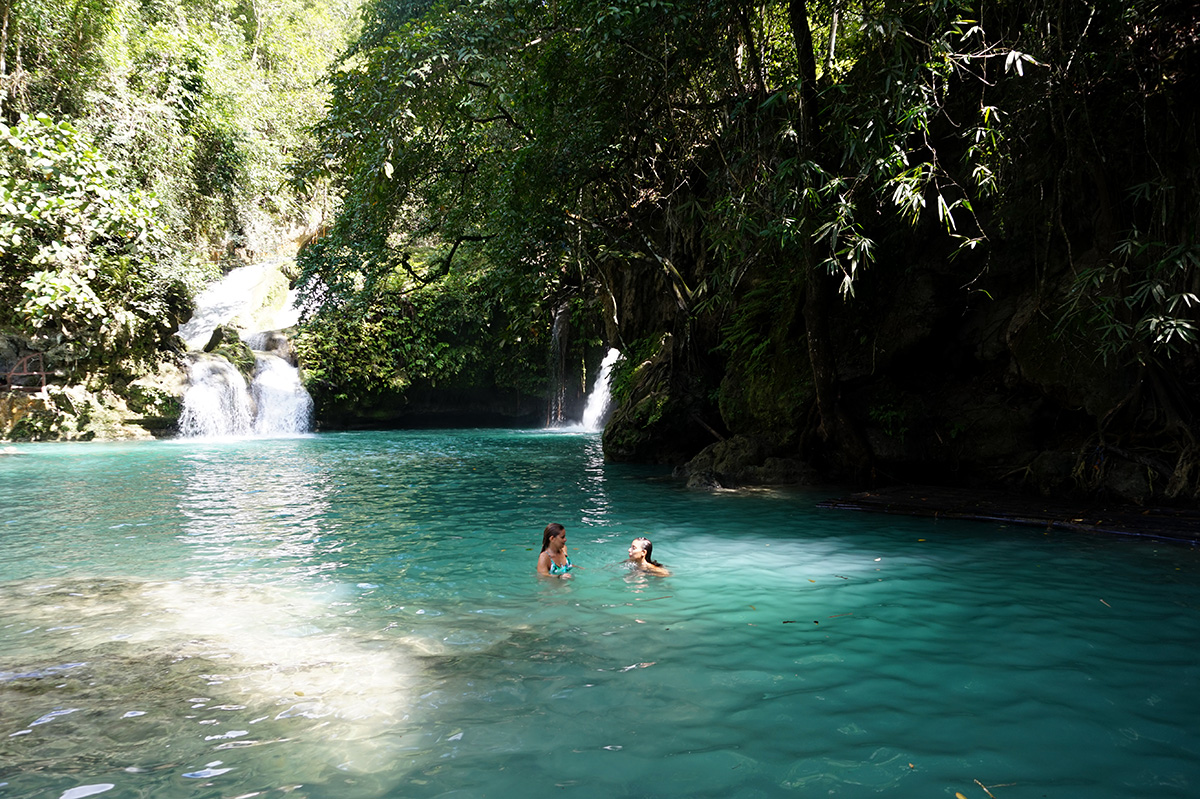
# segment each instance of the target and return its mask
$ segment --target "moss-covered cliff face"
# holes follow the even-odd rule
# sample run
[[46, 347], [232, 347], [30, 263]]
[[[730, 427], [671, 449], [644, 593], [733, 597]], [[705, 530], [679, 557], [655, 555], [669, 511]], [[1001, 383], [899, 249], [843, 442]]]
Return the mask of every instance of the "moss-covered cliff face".
[[[854, 298], [843, 300], [833, 321], [840, 401], [870, 447], [871, 467], [867, 474], [835, 474], [826, 469], [812, 424], [813, 400], [800, 297], [772, 293], [759, 338], [727, 351], [681, 352], [677, 341], [665, 335], [662, 347], [637, 365], [604, 437], [606, 453], [615, 460], [673, 461], [693, 486], [730, 486], [846, 479], [869, 485], [908, 482], [961, 486], [1007, 486], [1055, 496], [1095, 495], [1137, 503], [1191, 499], [1195, 493], [1194, 405], [1200, 383], [1194, 355], [1175, 359], [1171, 365], [1104, 363], [1089, 327], [1062, 324], [1062, 310], [1076, 284], [1066, 261], [1034, 269], [1022, 255], [1009, 252], [995, 258], [968, 284], [969, 271], [931, 259], [881, 265]], [[670, 297], [661, 298], [662, 310], [674, 307]]]
[[109, 372], [87, 375], [79, 382], [61, 382], [61, 378], [52, 375], [50, 383], [39, 391], [0, 390], [0, 440], [22, 441], [133, 440], [172, 436], [180, 413], [181, 399], [186, 387], [186, 363], [182, 356], [165, 354], [154, 367], [136, 378], [124, 377]]
[[[1200, 45], [1193, 15], [1182, 4], [1133, 4], [1084, 10], [1044, 4], [1000, 4], [983, 24], [1006, 58], [972, 60], [981, 71], [950, 71], [934, 79], [905, 60], [906, 49], [850, 28], [855, 65], [846, 72], [804, 73], [804, 36], [799, 36], [801, 111], [789, 111], [775, 94], [752, 115], [732, 116], [715, 141], [691, 150], [693, 165], [643, 222], [657, 232], [643, 236], [682, 277], [673, 283], [652, 268], [628, 268], [616, 297], [614, 341], [639, 342], [671, 334], [671, 353], [626, 393], [604, 439], [611, 458], [670, 459], [694, 485], [723, 485], [805, 479], [1018, 487], [1043, 494], [1104, 496], [1134, 502], [1195, 501], [1200, 494], [1200, 133], [1193, 96], [1200, 90]], [[944, 24], [915, 3], [893, 7], [898, 25]], [[889, 77], [902, 74], [931, 90], [918, 104]], [[889, 140], [899, 172], [879, 171], [888, 153], [872, 150], [877, 136]], [[801, 12], [788, 19], [794, 33], [815, 33]]]
[[618, 373], [617, 396], [619, 404], [605, 428], [603, 440], [606, 455], [610, 460], [621, 461], [674, 463], [686, 458], [709, 439], [704, 429], [703, 414], [705, 409], [695, 375], [677, 360], [687, 355], [671, 334], [640, 342], [627, 354], [624, 366]]

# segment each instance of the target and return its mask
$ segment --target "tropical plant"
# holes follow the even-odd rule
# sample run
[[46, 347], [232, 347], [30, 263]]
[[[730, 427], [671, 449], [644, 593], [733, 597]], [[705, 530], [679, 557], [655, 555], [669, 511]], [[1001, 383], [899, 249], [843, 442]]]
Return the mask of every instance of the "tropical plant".
[[[322, 145], [306, 174], [332, 179], [346, 208], [330, 232], [339, 257], [307, 257], [304, 282], [339, 303], [404, 268], [409, 251], [419, 242], [439, 241], [443, 251], [421, 278], [448, 273], [462, 244], [477, 242], [493, 270], [541, 295], [549, 308], [567, 294], [638, 280], [654, 286], [675, 318], [659, 318], [683, 348], [708, 347], [689, 332], [704, 315], [725, 315], [764, 277], [802, 301], [820, 430], [843, 450], [855, 440], [836, 404], [831, 316], [839, 289], [846, 296], [876, 255], [874, 233], [891, 220], [940, 224], [952, 246], [972, 250], [986, 237], [973, 215], [976, 200], [994, 189], [1003, 164], [999, 110], [980, 100], [1004, 72], [988, 65], [1002, 61], [1014, 77], [1038, 62], [989, 39], [964, 3], [875, 3], [852, 12], [840, 5], [772, 2], [752, 9], [740, 4], [661, 1], [535, 3], [446, 0], [432, 4], [374, 0], [356, 54], [335, 74], [333, 104], [318, 131]], [[831, 54], [818, 72], [810, 4]], [[968, 125], [948, 113], [953, 102], [976, 111]]]
[[11, 125], [23, 114], [47, 113], [90, 133], [96, 146], [139, 187], [156, 193], [175, 248], [222, 256], [273, 250], [292, 228], [310, 224], [314, 196], [295, 196], [284, 176], [292, 157], [307, 146], [307, 129], [320, 114], [327, 91], [320, 81], [332, 58], [345, 47], [357, 24], [357, 0], [11, 0], [0, 5], [0, 110]]
[[414, 288], [399, 274], [368, 296], [357, 301], [328, 306], [309, 321], [296, 341], [310, 390], [320, 408], [366, 407], [390, 397], [403, 396], [413, 385], [467, 388], [491, 387], [538, 395], [544, 391], [547, 365], [545, 330], [507, 312], [485, 270], [446, 276]]
[[113, 337], [153, 323], [163, 309], [141, 303], [143, 293], [155, 294], [154, 279], [130, 279], [133, 272], [152, 274], [165, 249], [165, 229], [157, 217], [154, 198], [124, 186], [112, 165], [102, 159], [86, 137], [69, 124], [40, 114], [11, 127], [0, 124], [0, 261], [4, 266], [0, 294], [8, 300], [9, 318], [4, 321], [26, 331], [52, 332], [58, 340], [86, 337]]

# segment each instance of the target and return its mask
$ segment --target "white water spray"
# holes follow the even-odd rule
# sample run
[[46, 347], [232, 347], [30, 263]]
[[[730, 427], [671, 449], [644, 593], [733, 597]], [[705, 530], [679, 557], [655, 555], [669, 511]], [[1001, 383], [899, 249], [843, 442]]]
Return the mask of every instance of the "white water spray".
[[262, 352], [257, 354], [256, 371], [251, 391], [257, 410], [253, 427], [255, 434], [269, 436], [287, 435], [307, 431], [310, 426], [313, 402], [300, 380], [298, 370], [287, 361], [274, 353]]
[[181, 438], [204, 438], [293, 435], [306, 432], [311, 428], [312, 400], [302, 385], [297, 367], [291, 361], [290, 347], [285, 336], [276, 329], [282, 319], [294, 325], [296, 314], [290, 292], [280, 307], [256, 307], [247, 298], [280, 294], [269, 290], [271, 281], [281, 279], [262, 263], [234, 270], [197, 297], [194, 317], [179, 330], [192, 351], [205, 347], [215, 327], [239, 320], [259, 320], [274, 327], [244, 337], [246, 344], [255, 352], [256, 364], [253, 381], [249, 388], [235, 367], [222, 357], [194, 353], [179, 424]]
[[610, 386], [611, 372], [613, 367], [621, 355], [617, 349], [611, 348], [603, 360], [596, 380], [592, 390], [588, 396], [581, 423], [583, 430], [596, 431], [602, 429], [605, 418], [611, 399]]
[[218, 356], [196, 355], [192, 363], [189, 374], [189, 386], [183, 400], [183, 410], [179, 420], [180, 436], [187, 438], [212, 438], [250, 435], [252, 427], [253, 411], [245, 380], [235, 367], [226, 360]]

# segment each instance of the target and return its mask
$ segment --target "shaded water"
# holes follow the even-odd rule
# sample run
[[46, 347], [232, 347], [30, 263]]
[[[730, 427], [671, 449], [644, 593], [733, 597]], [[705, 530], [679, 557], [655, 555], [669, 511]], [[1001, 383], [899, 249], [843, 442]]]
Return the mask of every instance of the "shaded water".
[[[17, 445], [0, 466], [0, 797], [528, 797], [556, 792], [578, 797], [966, 796], [970, 798], [1192, 796], [1200, 783], [1200, 658], [1200, 556], [1191, 548], [969, 523], [885, 517], [816, 509], [817, 495], [802, 492], [700, 493], [687, 491], [652, 470], [603, 464], [596, 435], [492, 431], [421, 431], [214, 442]], [[575, 577], [561, 582], [533, 574], [541, 529], [549, 519], [566, 524]], [[638, 577], [620, 565], [629, 539], [649, 535], [672, 577]]]

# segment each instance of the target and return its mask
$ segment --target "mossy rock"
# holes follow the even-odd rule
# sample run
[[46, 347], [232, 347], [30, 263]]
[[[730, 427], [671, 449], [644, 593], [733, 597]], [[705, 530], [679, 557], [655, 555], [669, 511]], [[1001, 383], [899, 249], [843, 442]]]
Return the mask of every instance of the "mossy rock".
[[0, 438], [17, 441], [69, 441], [146, 439], [152, 436], [143, 427], [129, 424], [130, 411], [123, 398], [108, 390], [94, 392], [81, 385], [49, 386], [43, 394], [0, 397]]
[[132, 412], [147, 416], [162, 417], [178, 416], [182, 408], [181, 397], [160, 387], [134, 383], [126, 389], [127, 404]]
[[740, 435], [709, 445], [684, 466], [676, 471], [676, 476], [685, 479], [690, 488], [731, 488], [747, 486], [810, 484], [817, 480], [817, 473], [812, 467], [797, 458], [771, 454], [779, 451], [776, 443], [769, 440], [748, 436]]
[[671, 334], [664, 334], [651, 354], [633, 366], [633, 372], [625, 380], [626, 385], [621, 394], [621, 402], [605, 427], [602, 439], [606, 458], [617, 461], [671, 463], [677, 465], [687, 461], [713, 439], [710, 429], [698, 421], [702, 402], [696, 391], [690, 389], [686, 376], [678, 373], [675, 368], [675, 342]]
[[1010, 325], [1007, 338], [1012, 353], [1015, 376], [1037, 387], [1065, 407], [1082, 407], [1095, 419], [1102, 419], [1127, 396], [1135, 379], [1129, 371], [1104, 364], [1096, 355], [1093, 331], [1077, 332], [1058, 328], [1052, 319], [1040, 311], [1038, 304], [1031, 299], [1015, 313]]
[[237, 328], [227, 325], [222, 325], [215, 328], [208, 344], [203, 348], [203, 352], [223, 358], [235, 366], [248, 382], [253, 380], [256, 364], [256, 358], [253, 352], [241, 339]]
[[782, 445], [791, 445], [803, 426], [802, 420], [814, 397], [814, 393], [807, 353], [796, 341], [778, 346], [771, 357], [751, 361], [732, 358], [719, 388], [718, 401], [723, 423], [733, 433], [774, 439]]

